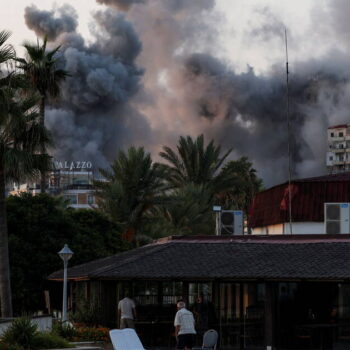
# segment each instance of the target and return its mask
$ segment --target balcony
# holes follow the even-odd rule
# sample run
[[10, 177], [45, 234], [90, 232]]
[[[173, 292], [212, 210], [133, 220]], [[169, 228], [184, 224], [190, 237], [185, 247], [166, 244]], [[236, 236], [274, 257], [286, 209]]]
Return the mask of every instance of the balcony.
[[350, 160], [333, 160], [332, 165], [341, 165], [350, 164]]
[[331, 152], [336, 153], [350, 153], [350, 148], [334, 148], [330, 149]]

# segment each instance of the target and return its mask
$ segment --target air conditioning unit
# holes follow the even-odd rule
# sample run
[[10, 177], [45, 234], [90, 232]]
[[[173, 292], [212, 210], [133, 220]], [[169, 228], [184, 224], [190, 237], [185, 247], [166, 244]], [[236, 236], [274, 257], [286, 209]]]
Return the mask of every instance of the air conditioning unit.
[[220, 234], [223, 235], [243, 235], [243, 211], [233, 210], [222, 210], [220, 213]]
[[325, 234], [350, 234], [350, 203], [325, 203], [324, 211], [325, 223]]

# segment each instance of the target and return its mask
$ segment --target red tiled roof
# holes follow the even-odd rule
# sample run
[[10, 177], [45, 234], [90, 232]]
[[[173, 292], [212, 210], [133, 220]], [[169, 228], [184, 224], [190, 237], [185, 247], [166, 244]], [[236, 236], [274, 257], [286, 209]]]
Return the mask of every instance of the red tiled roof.
[[328, 129], [334, 129], [341, 128], [345, 128], [349, 125], [345, 124], [339, 124], [341, 125], [337, 125], [328, 127]]
[[341, 172], [343, 173], [331, 174], [315, 177], [306, 178], [300, 179], [296, 179], [292, 181], [293, 183], [302, 182], [329, 182], [346, 181], [350, 181], [350, 172]]
[[[303, 179], [293, 180], [291, 184], [292, 208], [292, 220], [295, 222], [305, 222], [309, 221], [322, 222], [324, 219], [324, 202], [350, 202], [350, 172], [343, 173]], [[277, 224], [289, 221], [289, 190], [288, 183], [284, 183], [257, 194], [252, 203], [249, 213], [249, 226], [253, 228]]]

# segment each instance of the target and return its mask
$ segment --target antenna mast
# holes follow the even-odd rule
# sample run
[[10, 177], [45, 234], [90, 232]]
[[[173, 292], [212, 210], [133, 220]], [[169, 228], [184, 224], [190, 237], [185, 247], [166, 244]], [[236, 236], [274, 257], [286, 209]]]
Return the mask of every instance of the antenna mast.
[[289, 210], [289, 218], [290, 234], [293, 234], [292, 227], [292, 208], [291, 185], [291, 146], [290, 141], [291, 127], [290, 123], [289, 106], [289, 73], [288, 52], [287, 31], [285, 27], [285, 41], [286, 63], [286, 110], [287, 122], [288, 154], [288, 190], [289, 206], [288, 204]]

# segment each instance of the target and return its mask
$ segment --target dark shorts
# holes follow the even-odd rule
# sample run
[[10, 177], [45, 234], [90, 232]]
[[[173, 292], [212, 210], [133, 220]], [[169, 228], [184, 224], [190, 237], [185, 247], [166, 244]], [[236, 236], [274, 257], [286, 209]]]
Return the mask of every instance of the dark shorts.
[[177, 336], [177, 344], [176, 349], [184, 349], [185, 347], [190, 349], [193, 347], [194, 339], [194, 334], [182, 334]]

